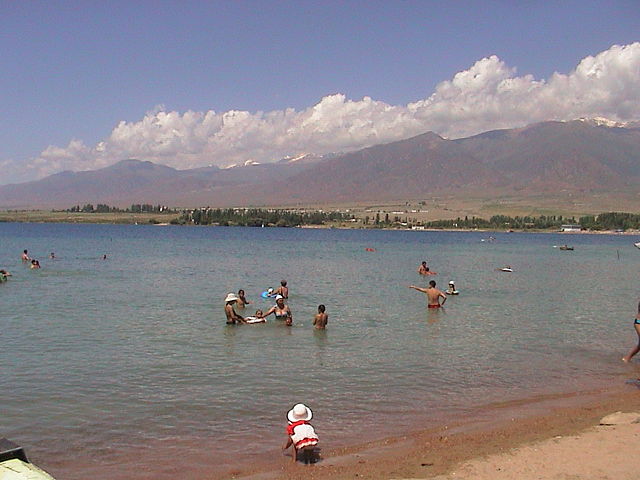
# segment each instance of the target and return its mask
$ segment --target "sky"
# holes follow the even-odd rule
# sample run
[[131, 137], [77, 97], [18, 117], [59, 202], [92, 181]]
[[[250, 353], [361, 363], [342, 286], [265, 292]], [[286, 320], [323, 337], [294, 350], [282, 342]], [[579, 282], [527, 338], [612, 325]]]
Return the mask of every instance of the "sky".
[[460, 138], [493, 129], [520, 127], [537, 121], [601, 117], [623, 122], [640, 118], [640, 0], [382, 1], [203, 1], [0, 1], [0, 184], [30, 181], [65, 170], [81, 171], [102, 168], [128, 158], [147, 160], [181, 169], [213, 165], [223, 167], [252, 161], [264, 163], [304, 153], [321, 154], [354, 150], [431, 131], [448, 138]]

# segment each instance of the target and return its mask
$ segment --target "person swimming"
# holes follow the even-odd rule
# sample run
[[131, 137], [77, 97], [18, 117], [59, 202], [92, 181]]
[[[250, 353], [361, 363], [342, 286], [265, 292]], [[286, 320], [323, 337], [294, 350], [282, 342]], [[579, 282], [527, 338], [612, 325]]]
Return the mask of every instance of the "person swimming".
[[453, 280], [450, 280], [448, 284], [448, 289], [444, 292], [448, 295], [458, 295], [459, 293], [458, 289], [457, 291]]
[[278, 287], [274, 292], [273, 290], [273, 295], [281, 295], [284, 299], [288, 299], [289, 290], [287, 286], [287, 281], [283, 280], [279, 283], [281, 283], [280, 287]]

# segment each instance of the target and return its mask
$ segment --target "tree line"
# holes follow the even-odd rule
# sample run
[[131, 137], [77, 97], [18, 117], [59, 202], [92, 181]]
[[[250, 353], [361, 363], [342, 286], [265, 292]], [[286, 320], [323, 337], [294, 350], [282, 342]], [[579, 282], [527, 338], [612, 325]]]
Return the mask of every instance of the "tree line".
[[322, 211], [300, 212], [281, 209], [236, 209], [232, 208], [224, 209], [200, 208], [192, 210], [184, 211], [177, 219], [171, 220], [173, 224], [215, 225], [228, 226], [250, 226], [259, 227], [263, 226], [292, 227], [303, 225], [321, 225], [327, 222], [336, 222], [349, 220], [354, 217], [338, 212], [326, 212]]
[[471, 228], [502, 230], [500, 229], [560, 229], [562, 225], [569, 224], [579, 225], [586, 230], [617, 230], [640, 229], [640, 215], [620, 212], [608, 212], [597, 215], [582, 216], [577, 219], [575, 217], [549, 216], [542, 215], [537, 217], [531, 216], [515, 216], [495, 215], [488, 219], [477, 217], [459, 217], [453, 220], [440, 220], [423, 223], [426, 228], [466, 229]]
[[94, 204], [86, 204], [82, 206], [77, 205], [63, 211], [70, 212], [93, 213], [177, 213], [177, 211], [173, 210], [168, 207], [160, 205], [142, 204], [133, 204], [127, 208], [120, 208], [103, 204], [97, 204], [94, 208]]

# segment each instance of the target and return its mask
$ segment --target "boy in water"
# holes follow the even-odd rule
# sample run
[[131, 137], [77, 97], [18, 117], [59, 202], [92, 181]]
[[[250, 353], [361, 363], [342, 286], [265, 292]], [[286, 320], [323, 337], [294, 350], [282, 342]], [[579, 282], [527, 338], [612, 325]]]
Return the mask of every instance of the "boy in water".
[[[428, 309], [436, 309], [442, 307], [445, 303], [447, 299], [446, 295], [443, 292], [436, 288], [436, 282], [432, 280], [429, 283], [429, 287], [425, 289], [426, 288], [417, 287], [413, 285], [408, 287], [417, 290], [426, 294], [428, 299]], [[444, 300], [440, 303], [439, 299], [441, 298]]]
[[316, 329], [325, 329], [328, 322], [328, 314], [325, 313], [325, 307], [322, 303], [318, 307], [318, 313], [314, 317], [313, 324]]

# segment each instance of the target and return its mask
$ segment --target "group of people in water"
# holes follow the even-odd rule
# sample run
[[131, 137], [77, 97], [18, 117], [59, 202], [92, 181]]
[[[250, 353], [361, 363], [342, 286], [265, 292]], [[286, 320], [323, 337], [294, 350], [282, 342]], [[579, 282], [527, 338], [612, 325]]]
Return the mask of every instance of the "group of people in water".
[[[265, 298], [273, 298], [276, 304], [265, 311], [261, 309], [256, 310], [254, 315], [250, 316], [244, 317], [236, 311], [236, 307], [242, 309], [252, 303], [246, 299], [244, 290], [240, 289], [237, 294], [232, 292], [226, 295], [224, 308], [227, 325], [238, 324], [245, 324], [266, 323], [268, 317], [273, 314], [276, 320], [280, 320], [287, 326], [293, 326], [293, 315], [289, 306], [285, 302], [289, 297], [289, 290], [286, 280], [282, 280], [280, 285], [277, 289], [269, 288], [264, 295]], [[313, 324], [316, 329], [325, 329], [328, 322], [328, 314], [326, 314], [326, 307], [322, 304], [318, 306], [318, 312], [314, 317]]]
[[[457, 295], [460, 293], [456, 288], [453, 280], [449, 281], [448, 289], [444, 292], [436, 288], [436, 282], [432, 280], [428, 282], [428, 288], [418, 287], [414, 285], [410, 285], [409, 288], [414, 289], [423, 293], [427, 296], [427, 305], [428, 309], [437, 309], [443, 307], [447, 299], [447, 295]], [[437, 275], [437, 272], [433, 272], [428, 266], [426, 261], [422, 261], [417, 270], [418, 274], [425, 276]]]

